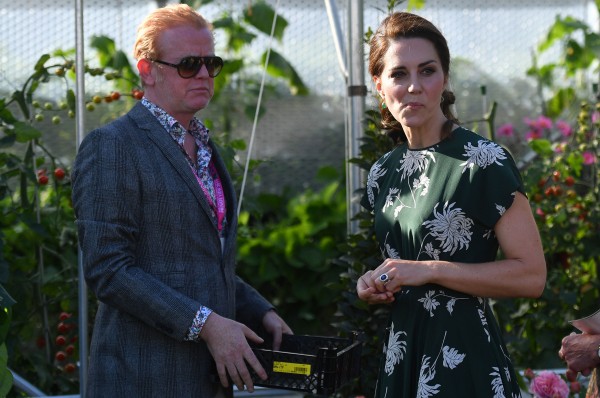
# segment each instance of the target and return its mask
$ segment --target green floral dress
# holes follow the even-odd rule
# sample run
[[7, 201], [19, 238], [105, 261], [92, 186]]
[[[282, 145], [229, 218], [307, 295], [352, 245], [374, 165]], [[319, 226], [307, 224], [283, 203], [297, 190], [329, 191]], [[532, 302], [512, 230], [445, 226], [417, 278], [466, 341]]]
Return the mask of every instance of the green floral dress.
[[[410, 150], [405, 143], [385, 155], [371, 167], [362, 206], [374, 212], [376, 235], [383, 257], [416, 260], [441, 260], [468, 263], [481, 263], [495, 260], [499, 246], [493, 230], [494, 225], [513, 202], [516, 191], [523, 192], [522, 180], [512, 156], [500, 146], [460, 126], [446, 139], [432, 147]], [[376, 397], [409, 398], [445, 397], [452, 398], [521, 397], [512, 364], [488, 300], [432, 284], [420, 286], [404, 286], [393, 304], [379, 377]]]

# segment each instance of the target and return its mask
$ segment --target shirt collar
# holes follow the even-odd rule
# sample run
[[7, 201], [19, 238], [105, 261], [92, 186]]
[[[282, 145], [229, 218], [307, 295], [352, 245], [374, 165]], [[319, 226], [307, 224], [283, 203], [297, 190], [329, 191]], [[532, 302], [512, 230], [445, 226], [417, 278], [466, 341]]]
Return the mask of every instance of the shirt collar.
[[[156, 117], [159, 122], [177, 141], [182, 140], [186, 132], [186, 128], [180, 124], [177, 120], [163, 109], [143, 96], [141, 103]], [[209, 135], [210, 132], [198, 118], [193, 117], [190, 123], [188, 132], [195, 138], [200, 140], [204, 145], [208, 145]]]

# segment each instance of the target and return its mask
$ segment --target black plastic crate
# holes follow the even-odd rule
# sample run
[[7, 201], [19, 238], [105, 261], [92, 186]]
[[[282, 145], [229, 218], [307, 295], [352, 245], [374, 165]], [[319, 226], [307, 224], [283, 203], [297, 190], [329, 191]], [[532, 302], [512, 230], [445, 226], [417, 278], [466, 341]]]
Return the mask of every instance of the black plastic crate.
[[280, 350], [276, 351], [270, 349], [258, 347], [252, 349], [267, 373], [268, 378], [265, 382], [253, 374], [254, 385], [275, 388], [301, 391], [319, 395], [330, 395], [353, 379], [359, 376], [362, 343], [356, 339], [301, 335], [283, 335]]

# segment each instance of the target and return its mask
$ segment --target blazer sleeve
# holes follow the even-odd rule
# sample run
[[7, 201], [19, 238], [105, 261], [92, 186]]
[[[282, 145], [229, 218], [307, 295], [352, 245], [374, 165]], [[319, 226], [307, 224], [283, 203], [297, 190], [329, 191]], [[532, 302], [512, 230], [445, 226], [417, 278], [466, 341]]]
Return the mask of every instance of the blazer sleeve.
[[133, 152], [130, 144], [122, 135], [127, 126], [120, 128], [104, 128], [90, 132], [80, 146], [73, 168], [73, 204], [77, 220], [79, 242], [83, 255], [83, 265], [86, 281], [99, 300], [151, 326], [177, 340], [183, 340], [197, 311], [201, 304], [171, 287], [168, 282], [146, 272], [144, 268], [136, 263], [135, 254], [139, 247], [138, 237], [142, 229], [149, 226], [140, 225], [143, 196], [139, 171], [143, 165]]
[[236, 276], [236, 320], [247, 325], [249, 327], [255, 331], [262, 331], [262, 320], [267, 311], [275, 309], [275, 307], [266, 300], [258, 291], [248, 284], [238, 276]]

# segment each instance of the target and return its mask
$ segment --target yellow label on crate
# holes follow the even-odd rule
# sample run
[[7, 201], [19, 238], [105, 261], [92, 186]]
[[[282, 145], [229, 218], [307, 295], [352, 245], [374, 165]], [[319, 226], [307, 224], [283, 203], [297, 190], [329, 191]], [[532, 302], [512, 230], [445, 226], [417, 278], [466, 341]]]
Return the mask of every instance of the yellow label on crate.
[[294, 374], [307, 375], [311, 375], [311, 365], [309, 364], [293, 363], [273, 361], [273, 372]]

